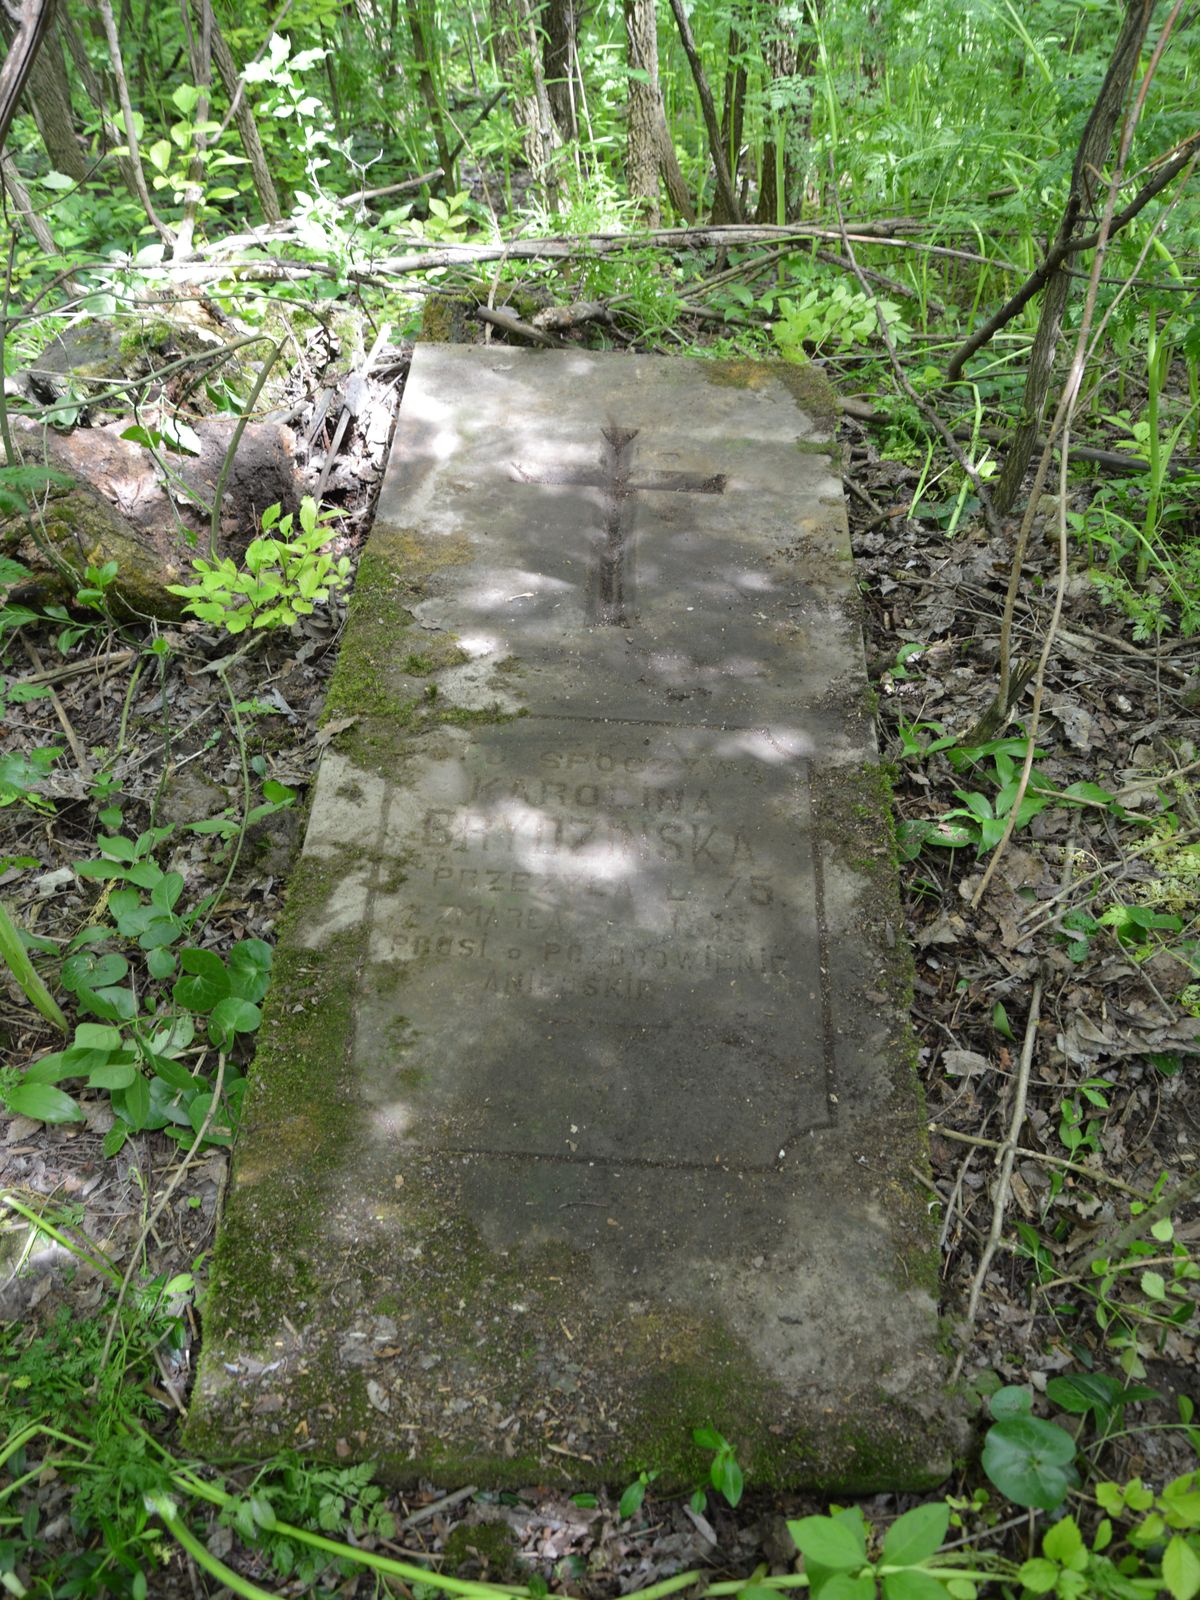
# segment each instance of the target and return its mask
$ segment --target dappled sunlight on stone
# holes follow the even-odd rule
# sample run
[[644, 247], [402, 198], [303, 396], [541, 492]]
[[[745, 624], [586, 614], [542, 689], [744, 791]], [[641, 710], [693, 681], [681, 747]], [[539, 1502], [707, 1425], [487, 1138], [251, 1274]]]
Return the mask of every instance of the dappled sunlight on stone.
[[[415, 357], [372, 540], [414, 595], [411, 626], [382, 642], [352, 606], [340, 674], [370, 665], [404, 716], [364, 715], [322, 766], [239, 1167], [260, 1179], [234, 1188], [229, 1236], [255, 1242], [254, 1316], [303, 1330], [270, 1382], [280, 1405], [258, 1411], [252, 1384], [221, 1385], [256, 1323], [218, 1276], [194, 1408], [243, 1453], [281, 1438], [373, 1458], [399, 1474], [484, 1484], [618, 1477], [708, 1422], [736, 1441], [758, 1479], [857, 1488], [928, 1484], [945, 1471], [957, 1442], [941, 1388], [921, 1117], [909, 1055], [902, 925], [889, 858], [841, 493], [828, 465], [832, 416], [814, 379], [801, 412], [778, 367], [496, 348], [420, 347]], [[304, 1139], [284, 1155], [274, 1141], [279, 1106], [307, 1112]], [[306, 1348], [323, 1350], [332, 1370], [314, 1401]], [[340, 1398], [370, 1359], [371, 1408]], [[412, 704], [412, 657], [431, 659], [424, 700]], [[305, 1233], [301, 1194], [322, 1219]]]

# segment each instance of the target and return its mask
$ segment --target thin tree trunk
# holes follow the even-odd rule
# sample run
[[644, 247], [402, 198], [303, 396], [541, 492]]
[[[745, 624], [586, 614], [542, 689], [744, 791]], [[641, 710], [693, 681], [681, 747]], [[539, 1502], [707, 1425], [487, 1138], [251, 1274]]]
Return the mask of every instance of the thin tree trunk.
[[[61, 0], [58, 15], [59, 24], [86, 96], [99, 113], [101, 148], [106, 151], [120, 147], [123, 142], [122, 133], [108, 113], [104, 88], [94, 71], [67, 7]], [[134, 200], [140, 199], [132, 164], [127, 157], [118, 157], [117, 162], [123, 183]]]
[[0, 151], [4, 144], [23, 91], [34, 68], [39, 50], [52, 25], [53, 17], [53, 0], [23, 0], [17, 20], [16, 34], [0, 70]]
[[191, 0], [193, 15], [203, 30], [206, 18], [210, 32], [213, 58], [229, 101], [244, 151], [248, 159], [253, 180], [265, 221], [272, 223], [282, 220], [282, 211], [252, 108], [249, 104], [235, 59], [212, 14], [211, 0]]
[[557, 186], [553, 170], [553, 156], [559, 141], [546, 90], [542, 61], [530, 0], [490, 0], [493, 35], [498, 69], [512, 92], [511, 111], [515, 124], [523, 130], [526, 159], [535, 182], [541, 190], [548, 209], [557, 210]]
[[26, 90], [25, 103], [34, 116], [53, 169], [81, 183], [87, 177], [87, 166], [75, 132], [69, 82], [66, 73], [61, 41], [56, 25], [48, 33], [34, 62]]
[[447, 184], [451, 183], [452, 158], [443, 113], [432, 71], [433, 50], [420, 0], [404, 0], [414, 54], [414, 60], [419, 90], [424, 101], [434, 139], [439, 164], [443, 170]]
[[[731, 182], [736, 182], [738, 158], [742, 140], [747, 79], [747, 71], [744, 61], [740, 59], [743, 45], [736, 9], [730, 25], [727, 48], [727, 65], [721, 124], [721, 138], [730, 168]], [[713, 221], [724, 222], [734, 220], [725, 216], [723, 203], [719, 194], [713, 209]]]
[[[1156, 0], [1128, 0], [1106, 76], [1082, 136], [1073, 167], [1071, 186], [1054, 243], [1058, 247], [1070, 240], [1078, 222], [1092, 212], [1106, 162], [1150, 22]], [[1005, 514], [1015, 504], [1040, 428], [1071, 284], [1068, 256], [1063, 258], [1045, 283], [1039, 322], [1029, 359], [1022, 411], [993, 494], [997, 510]]]
[[147, 217], [166, 244], [172, 245], [174, 236], [172, 230], [164, 224], [157, 215], [150, 197], [140, 157], [136, 128], [115, 21], [110, 0], [95, 0], [102, 20], [110, 54], [110, 61], [120, 101], [130, 164], [139, 198]]
[[[787, 218], [792, 197], [794, 164], [787, 147], [787, 111], [776, 112], [775, 137], [764, 144], [756, 220], [765, 223], [784, 222]], [[771, 26], [763, 42], [764, 61], [771, 80], [790, 78], [802, 70], [801, 51], [794, 38], [794, 25], [787, 14], [780, 10], [774, 14]], [[810, 51], [807, 66], [811, 73], [813, 57]], [[782, 175], [782, 194], [779, 186]]]
[[655, 0], [624, 0], [623, 8], [630, 73], [627, 91], [627, 142], [626, 175], [630, 197], [639, 201], [643, 219], [647, 227], [654, 229], [660, 227], [659, 184], [660, 159], [659, 107], [660, 103], [656, 9]]
[[578, 25], [578, 17], [574, 0], [545, 0], [540, 17], [544, 30], [543, 59], [547, 94], [556, 124], [564, 140], [570, 141], [579, 138], [578, 116], [575, 103], [573, 66]]
[[666, 119], [659, 76], [656, 0], [625, 0], [623, 5], [630, 73], [645, 74], [645, 78], [631, 76], [628, 83], [627, 118], [627, 183], [631, 197], [641, 200], [646, 226], [656, 228], [660, 225], [659, 184], [664, 183], [674, 210], [688, 222], [695, 221], [695, 213]]
[[676, 213], [690, 225], [696, 221], [696, 212], [688, 186], [680, 167], [673, 138], [666, 119], [665, 109], [660, 91], [657, 101], [656, 112], [658, 128], [660, 170], [672, 206]]
[[53, 235], [42, 217], [36, 211], [9, 154], [5, 153], [0, 156], [0, 179], [11, 202], [13, 213], [19, 226], [28, 231], [46, 255], [56, 255], [61, 253]]
[[725, 157], [711, 93], [683, 5], [681, 0], [670, 1], [700, 101], [708, 138], [709, 148], [716, 175], [717, 192], [725, 209], [734, 222], [740, 222], [740, 210]]

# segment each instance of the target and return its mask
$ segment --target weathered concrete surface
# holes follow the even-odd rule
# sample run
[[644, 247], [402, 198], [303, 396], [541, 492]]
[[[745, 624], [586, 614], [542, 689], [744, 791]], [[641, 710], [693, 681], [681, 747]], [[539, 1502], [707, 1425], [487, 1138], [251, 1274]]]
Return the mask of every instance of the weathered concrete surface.
[[823, 384], [776, 366], [436, 346], [418, 349], [331, 699], [335, 717], [356, 717], [322, 765], [219, 1245], [190, 1437], [212, 1452], [302, 1442], [443, 1482], [620, 1481], [647, 1465], [682, 1483], [700, 1466], [690, 1430], [708, 1424], [734, 1440], [752, 1481], [852, 1487], [930, 1483], [946, 1471], [954, 1436], [935, 1339], [933, 1239], [920, 1186], [921, 1111], [907, 1026], [907, 963], [870, 722], [841, 490], [827, 451], [833, 417]]

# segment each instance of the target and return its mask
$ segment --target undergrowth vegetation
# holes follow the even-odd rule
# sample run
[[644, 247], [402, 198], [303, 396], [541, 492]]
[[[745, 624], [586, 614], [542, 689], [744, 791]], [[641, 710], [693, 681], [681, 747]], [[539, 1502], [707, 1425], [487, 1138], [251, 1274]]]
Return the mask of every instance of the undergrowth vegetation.
[[[363, 1464], [316, 1462], [302, 1450], [217, 1472], [178, 1448], [213, 1216], [171, 1267], [155, 1224], [205, 1205], [200, 1171], [233, 1145], [272, 969], [271, 926], [248, 926], [280, 872], [247, 873], [291, 817], [321, 740], [288, 700], [312, 660], [330, 650], [376, 470], [338, 467], [345, 440], [370, 434], [372, 374], [396, 375], [421, 327], [547, 344], [824, 365], [847, 404], [846, 468], [897, 809], [896, 851], [919, 940], [933, 1137], [995, 1154], [990, 1221], [966, 1220], [970, 1160], [931, 1184], [945, 1242], [978, 1265], [946, 1288], [954, 1376], [976, 1420], [976, 1447], [946, 1494], [786, 1516], [789, 1544], [752, 1570], [690, 1568], [635, 1588], [643, 1600], [809, 1592], [826, 1600], [973, 1600], [978, 1593], [1187, 1600], [1200, 1594], [1195, 1150], [1161, 1142], [1189, 1122], [1200, 1002], [1196, 635], [1200, 633], [1200, 383], [1195, 18], [1158, 3], [703, 0], [682, 6], [406, 0], [404, 6], [297, 0], [276, 19], [222, 2], [119, 8], [70, 0], [40, 37], [40, 75], [0, 121], [7, 231], [0, 323], [0, 715], [0, 954], [7, 977], [0, 1108], [42, 1166], [0, 1189], [0, 1585], [12, 1596], [383, 1593], [525, 1600], [613, 1592], [620, 1580], [578, 1557], [538, 1560], [489, 1584], [406, 1554], [394, 1501]], [[170, 506], [157, 608], [90, 523], [64, 544], [52, 534], [75, 477], [58, 445], [101, 435], [142, 462], [144, 480], [112, 468], [101, 488], [123, 516], [160, 488]], [[239, 440], [264, 418], [303, 441], [304, 491], [290, 508], [266, 491], [222, 527]], [[755, 1487], [719, 1417], [691, 1417], [694, 1521], [753, 1504]], [[84, 1207], [94, 1173], [69, 1170], [76, 1135], [136, 1199], [136, 1228], [110, 1251]], [[574, 1503], [648, 1540], [662, 1504], [653, 1460], [631, 1482]], [[980, 1297], [1012, 1294], [986, 1354], [976, 1347]], [[53, 1279], [83, 1294], [49, 1314], [22, 1286]], [[208, 782], [178, 803], [182, 769], [211, 757]], [[947, 617], [934, 601], [952, 566], [961, 607]], [[17, 63], [34, 5], [4, 30]], [[1085, 664], [1046, 688], [1057, 651]]]

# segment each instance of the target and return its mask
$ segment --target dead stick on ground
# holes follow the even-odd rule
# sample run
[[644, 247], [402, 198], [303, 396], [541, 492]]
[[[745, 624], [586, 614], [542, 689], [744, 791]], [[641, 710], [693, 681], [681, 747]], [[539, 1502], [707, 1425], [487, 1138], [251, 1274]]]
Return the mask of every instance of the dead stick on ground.
[[85, 660], [66, 664], [56, 668], [40, 670], [15, 681], [18, 686], [59, 682], [100, 668], [106, 675], [134, 659], [138, 652], [130, 649], [90, 657]]
[[[1074, 1173], [1093, 1181], [1116, 1189], [1143, 1203], [1148, 1202], [1151, 1198], [1149, 1194], [1104, 1173], [1065, 1158], [1060, 1158], [1023, 1146], [1017, 1146], [1015, 1155], [1025, 1159], [1030, 1159]], [[999, 1150], [1004, 1147], [1001, 1142], [984, 1137], [966, 1134], [937, 1123], [929, 1123], [929, 1131], [953, 1141], [981, 1148]]]
[[[48, 692], [58, 720], [68, 741], [79, 771], [87, 781], [93, 777], [93, 770], [68, 716], [56, 691], [50, 686]], [[26, 653], [44, 682], [46, 682], [44, 665], [35, 647], [27, 639], [21, 637]]]
[[[1036, 1039], [1043, 985], [1040, 975], [1033, 988], [1020, 1061], [1014, 1085], [1012, 1114], [1007, 1136], [998, 1153], [999, 1170], [994, 1191], [992, 1224], [973, 1282], [967, 1306], [964, 1333], [975, 1321], [983, 1285], [992, 1260], [999, 1245], [1011, 1186], [1011, 1176], [1018, 1146], [1018, 1136], [1025, 1117], [1027, 1092]], [[956, 1381], [961, 1371], [966, 1352], [965, 1338], [950, 1382]]]
[[404, 1519], [398, 1524], [398, 1528], [406, 1530], [417, 1526], [438, 1514], [446, 1511], [460, 1504], [478, 1492], [476, 1486], [469, 1485], [445, 1496], [421, 1508]]

